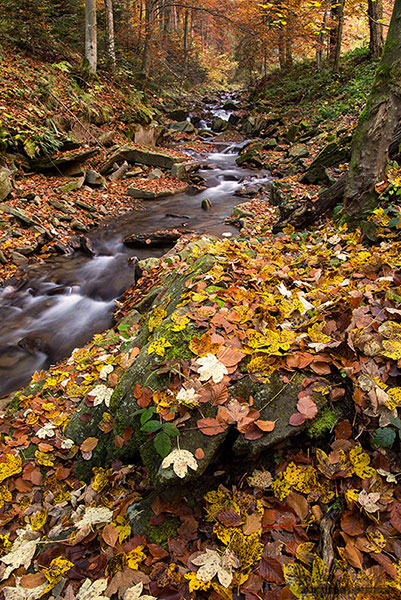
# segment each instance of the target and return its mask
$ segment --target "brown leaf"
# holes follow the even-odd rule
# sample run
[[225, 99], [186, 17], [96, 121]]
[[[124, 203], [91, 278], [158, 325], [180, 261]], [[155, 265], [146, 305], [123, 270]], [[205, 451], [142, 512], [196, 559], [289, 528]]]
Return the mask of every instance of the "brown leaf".
[[278, 560], [272, 557], [263, 557], [260, 564], [259, 568], [259, 572], [262, 577], [267, 581], [272, 583], [283, 584], [285, 583], [283, 571], [282, 566]]
[[98, 444], [98, 438], [94, 437], [90, 437], [86, 438], [82, 444], [81, 443], [80, 449], [82, 452], [86, 453], [90, 452], [94, 450]]
[[220, 405], [225, 403], [228, 399], [228, 390], [226, 384], [223, 383], [219, 383], [212, 386], [211, 393], [211, 399], [210, 403], [213, 405]]
[[357, 536], [362, 534], [365, 530], [365, 526], [362, 518], [359, 512], [350, 511], [346, 511], [342, 516], [341, 521], [341, 527], [344, 532], [351, 536]]
[[23, 588], [28, 589], [33, 589], [40, 586], [41, 585], [46, 582], [46, 578], [43, 573], [39, 572], [40, 573], [28, 574], [21, 577], [20, 584]]
[[234, 367], [247, 355], [236, 348], [226, 346], [220, 349], [217, 354], [217, 358], [227, 367]]
[[252, 513], [249, 515], [247, 515], [245, 522], [242, 528], [245, 535], [250, 535], [254, 533], [260, 532], [262, 528], [262, 515], [257, 513]]
[[292, 508], [297, 516], [298, 516], [300, 520], [304, 520], [309, 512], [309, 504], [306, 498], [302, 495], [296, 492], [291, 492], [287, 498], [286, 502], [290, 508]]
[[228, 508], [223, 508], [213, 515], [215, 518], [226, 527], [236, 527], [240, 525], [243, 521], [242, 517], [232, 509]]
[[363, 567], [362, 559], [363, 560], [362, 554], [352, 543], [347, 543], [344, 549], [344, 558], [348, 561], [350, 565], [361, 570]]
[[345, 440], [349, 439], [352, 433], [352, 428], [349, 421], [348, 420], [344, 420], [339, 422], [335, 428], [335, 434], [337, 439], [345, 439]]
[[208, 436], [212, 436], [223, 433], [227, 429], [227, 425], [223, 425], [218, 422], [215, 418], [204, 418], [197, 421], [197, 425], [200, 430], [203, 434]]
[[114, 525], [110, 524], [107, 524], [103, 529], [102, 533], [102, 537], [106, 544], [107, 544], [113, 548], [116, 544], [118, 540], [119, 534], [117, 529]]

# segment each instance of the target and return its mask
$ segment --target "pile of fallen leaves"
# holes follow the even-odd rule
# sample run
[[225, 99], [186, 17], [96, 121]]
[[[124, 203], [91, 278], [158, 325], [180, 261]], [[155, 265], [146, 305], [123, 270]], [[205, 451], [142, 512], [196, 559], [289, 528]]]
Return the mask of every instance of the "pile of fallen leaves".
[[[113, 418], [108, 409], [112, 392], [141, 349], [134, 344], [139, 324], [94, 337], [94, 341], [51, 370], [34, 376], [31, 386], [18, 393], [12, 409], [2, 414], [0, 459], [1, 589], [6, 599], [64, 598], [68, 600], [117, 597], [124, 600], [146, 598], [275, 598], [356, 597], [397, 597], [401, 584], [401, 491], [398, 485], [398, 441], [382, 430], [398, 431], [401, 395], [399, 362], [401, 358], [401, 263], [399, 243], [384, 241], [372, 250], [362, 243], [360, 233], [328, 226], [315, 232], [296, 233], [289, 230], [275, 239], [263, 232], [272, 216], [251, 220], [243, 238], [206, 245], [193, 255], [213, 254], [215, 264], [206, 276], [188, 280], [179, 311], [172, 318], [178, 332], [192, 322], [196, 331], [188, 346], [193, 358], [172, 369], [170, 386], [157, 392], [138, 386], [133, 390], [139, 405], [156, 417], [161, 427], [149, 427], [149, 437], [156, 436], [164, 424], [185, 429], [185, 415], [200, 413], [196, 424], [206, 439], [233, 425], [252, 442], [275, 428], [275, 423], [263, 420], [249, 398], [230, 398], [229, 383], [249, 372], [256, 381], [266, 382], [278, 370], [289, 383], [296, 372], [304, 374], [304, 387], [289, 425], [295, 426], [319, 414], [311, 392], [323, 389], [333, 407], [345, 397], [355, 408], [333, 428], [324, 446], [316, 449], [307, 441], [303, 450], [291, 449], [277, 454], [275, 463], [242, 463], [239, 477], [230, 464], [220, 464], [224, 485], [212, 485], [203, 498], [152, 499], [148, 536], [132, 535], [130, 526], [138, 516], [132, 508], [152, 491], [142, 466], [127, 466], [118, 461], [94, 469], [91, 481], [87, 486], [73, 475], [77, 456], [90, 460], [99, 440], [90, 436], [78, 447], [62, 433], [77, 404], [85, 397], [88, 422], [95, 407], [105, 405], [100, 432], [112, 432]], [[173, 469], [179, 478], [196, 471], [204, 453], [200, 446], [195, 453], [180, 449], [179, 444], [165, 455], [162, 468]], [[158, 268], [146, 272], [134, 294], [136, 299], [173, 268], [184, 273], [188, 266], [176, 256], [174, 260], [161, 259]], [[160, 368], [168, 369], [168, 339], [161, 336], [148, 349], [160, 357]], [[164, 316], [163, 303], [147, 317], [148, 332], [156, 331]], [[113, 441], [120, 448], [134, 434], [128, 426]], [[218, 406], [216, 418], [202, 418], [202, 404]], [[120, 310], [122, 314], [130, 308], [128, 292]]]

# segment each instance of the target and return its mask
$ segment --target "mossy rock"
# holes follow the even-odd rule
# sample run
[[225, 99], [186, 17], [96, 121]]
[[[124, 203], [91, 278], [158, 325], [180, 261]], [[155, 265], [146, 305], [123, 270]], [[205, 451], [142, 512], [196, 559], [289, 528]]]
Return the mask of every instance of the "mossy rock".
[[[234, 454], [250, 457], [259, 455], [265, 450], [275, 446], [301, 432], [309, 425], [306, 421], [304, 425], [296, 427], [289, 424], [290, 416], [297, 412], [298, 394], [303, 390], [302, 383], [305, 375], [297, 374], [288, 382], [284, 382], [283, 377], [279, 372], [274, 372], [270, 378], [269, 382], [265, 384], [253, 382], [249, 376], [230, 388], [230, 396], [248, 399], [251, 394], [254, 400], [254, 408], [260, 411], [262, 420], [275, 421], [275, 426], [273, 430], [264, 434], [261, 438], [252, 441], [246, 440], [243, 434], [238, 437], [233, 446]], [[320, 412], [327, 403], [327, 397], [320, 393], [314, 392], [313, 398]]]
[[[151, 291], [134, 309], [133, 319], [138, 323], [139, 315], [145, 310], [149, 312], [162, 305], [167, 314], [160, 326], [150, 333], [148, 326], [149, 318], [145, 319], [136, 338], [131, 344], [141, 348], [139, 355], [128, 369], [113, 392], [108, 409], [103, 403], [93, 409], [88, 408], [83, 400], [67, 425], [66, 435], [79, 445], [88, 437], [97, 437], [99, 441], [90, 461], [77, 460], [77, 472], [82, 479], [89, 480], [93, 466], [110, 464], [116, 457], [129, 464], [138, 460], [139, 450], [146, 445], [149, 436], [141, 431], [140, 416], [136, 413], [140, 407], [133, 395], [133, 389], [138, 384], [144, 387], [148, 387], [154, 391], [167, 388], [168, 382], [168, 375], [156, 373], [158, 368], [165, 359], [153, 354], [147, 353], [152, 342], [168, 334], [172, 325], [171, 316], [179, 303], [183, 294], [187, 290], [186, 285], [187, 280], [209, 271], [214, 263], [214, 258], [209, 255], [201, 256], [184, 274], [174, 272], [166, 277], [165, 283]], [[182, 358], [181, 353], [183, 349], [187, 350], [189, 341], [192, 336], [192, 330], [183, 330], [171, 347], [171, 359], [177, 351], [177, 361]], [[104, 435], [99, 428], [104, 412], [109, 412], [113, 417], [113, 431]], [[122, 436], [126, 427], [131, 427], [133, 432], [131, 439], [126, 441], [121, 449], [115, 446], [115, 436]], [[92, 414], [92, 419], [88, 422], [84, 416], [89, 410]]]

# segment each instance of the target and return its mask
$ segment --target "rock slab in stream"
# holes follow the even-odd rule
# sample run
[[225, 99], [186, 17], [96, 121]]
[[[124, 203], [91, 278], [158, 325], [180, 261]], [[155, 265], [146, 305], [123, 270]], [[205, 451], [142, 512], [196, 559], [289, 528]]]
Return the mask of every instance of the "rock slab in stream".
[[168, 190], [154, 191], [145, 190], [132, 186], [128, 188], [128, 194], [132, 197], [136, 199], [142, 199], [151, 200], [163, 197], [165, 197], [183, 193], [187, 190], [188, 186], [185, 185], [180, 187], [173, 191]]
[[126, 144], [114, 152], [101, 166], [99, 170], [101, 174], [107, 174], [113, 167], [114, 163], [119, 165], [126, 161], [130, 163], [135, 163], [168, 169], [171, 169], [175, 163], [184, 162], [188, 159], [185, 157], [181, 157], [173, 156], [166, 152], [159, 150], [147, 149], [149, 150], [138, 149], [135, 145]]
[[179, 231], [181, 230], [164, 230], [140, 234], [133, 234], [124, 238], [123, 242], [126, 246], [134, 248], [163, 247], [173, 244], [183, 235], [189, 233], [193, 233], [193, 231], [187, 230]]

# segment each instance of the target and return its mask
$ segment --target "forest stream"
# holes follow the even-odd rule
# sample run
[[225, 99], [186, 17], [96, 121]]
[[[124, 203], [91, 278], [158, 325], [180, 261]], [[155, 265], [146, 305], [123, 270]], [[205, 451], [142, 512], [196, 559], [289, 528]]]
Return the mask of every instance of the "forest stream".
[[[223, 223], [233, 207], [244, 200], [235, 194], [246, 182], [263, 186], [271, 180], [266, 172], [259, 173], [238, 167], [236, 161], [240, 147], [212, 140], [214, 151], [206, 156], [191, 155], [205, 166], [198, 172], [205, 180], [206, 189], [197, 193], [186, 193], [162, 199], [143, 202], [139, 209], [112, 219], [104, 226], [88, 233], [94, 252], [94, 257], [77, 252], [70, 256], [56, 257], [43, 264], [30, 267], [24, 280], [0, 289], [0, 312], [2, 323], [0, 335], [0, 395], [7, 394], [27, 383], [34, 371], [44, 369], [69, 355], [74, 348], [84, 345], [95, 333], [99, 333], [112, 325], [115, 302], [135, 280], [133, 261], [128, 260], [135, 256], [140, 260], [153, 256], [161, 256], [169, 248], [130, 249], [123, 244], [123, 238], [134, 233], [146, 233], [161, 229], [180, 227], [203, 233], [221, 236], [225, 233], [233, 236], [238, 235], [238, 230]], [[228, 119], [230, 114], [215, 103], [210, 112], [213, 116]], [[207, 198], [211, 201], [211, 209], [206, 211], [201, 208], [202, 200]]]

